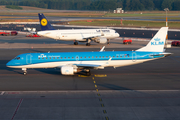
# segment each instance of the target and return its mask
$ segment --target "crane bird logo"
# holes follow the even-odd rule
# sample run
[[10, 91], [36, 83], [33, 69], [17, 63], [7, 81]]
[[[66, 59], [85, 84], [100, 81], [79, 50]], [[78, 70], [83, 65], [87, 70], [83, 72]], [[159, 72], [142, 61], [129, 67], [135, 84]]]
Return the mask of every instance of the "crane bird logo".
[[44, 17], [41, 21], [41, 25], [44, 26], [48, 25], [47, 24], [47, 21]]

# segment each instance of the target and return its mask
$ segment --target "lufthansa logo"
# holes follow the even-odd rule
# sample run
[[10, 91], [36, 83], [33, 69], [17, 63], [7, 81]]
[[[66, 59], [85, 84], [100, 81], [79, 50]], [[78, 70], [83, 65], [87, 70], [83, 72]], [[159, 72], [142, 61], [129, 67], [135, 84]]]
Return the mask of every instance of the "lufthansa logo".
[[41, 21], [41, 25], [44, 26], [48, 25], [47, 24], [47, 21], [44, 17]]

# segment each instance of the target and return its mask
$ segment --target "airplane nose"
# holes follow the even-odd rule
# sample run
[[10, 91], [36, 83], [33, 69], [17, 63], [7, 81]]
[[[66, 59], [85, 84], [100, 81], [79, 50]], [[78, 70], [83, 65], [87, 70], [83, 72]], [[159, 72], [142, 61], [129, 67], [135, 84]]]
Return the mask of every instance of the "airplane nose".
[[12, 66], [14, 62], [12, 60], [10, 61], [6, 64], [7, 67]]
[[119, 37], [120, 37], [120, 34], [118, 33], [115, 34]]

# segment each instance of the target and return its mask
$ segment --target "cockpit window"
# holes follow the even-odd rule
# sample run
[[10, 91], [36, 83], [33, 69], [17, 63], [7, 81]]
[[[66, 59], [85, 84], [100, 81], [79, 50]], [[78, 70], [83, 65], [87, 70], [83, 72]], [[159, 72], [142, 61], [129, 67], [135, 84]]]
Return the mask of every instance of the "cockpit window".
[[16, 57], [15, 60], [20, 60], [20, 57]]

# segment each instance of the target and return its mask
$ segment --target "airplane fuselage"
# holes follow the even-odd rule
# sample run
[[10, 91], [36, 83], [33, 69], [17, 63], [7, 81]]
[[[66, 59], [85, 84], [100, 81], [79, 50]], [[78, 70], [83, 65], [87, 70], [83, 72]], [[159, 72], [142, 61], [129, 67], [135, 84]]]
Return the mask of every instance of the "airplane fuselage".
[[164, 55], [160, 55], [156, 56], [155, 54], [160, 54], [160, 52], [146, 52], [128, 51], [110, 51], [106, 52], [68, 52], [48, 53], [30, 53], [22, 54], [18, 56], [14, 59], [7, 63], [7, 66], [13, 68], [48, 68], [61, 67], [65, 65], [76, 65], [81, 64], [92, 65], [90, 64], [97, 65], [101, 65], [101, 67], [100, 69], [104, 67], [119, 67], [131, 65], [136, 64], [155, 59], [159, 58], [164, 57]]
[[58, 40], [65, 40], [70, 41], [74, 40], [79, 41], [87, 41], [87, 38], [91, 38], [91, 39], [95, 38], [100, 37], [108, 39], [113, 39], [119, 37], [119, 35], [115, 30], [109, 29], [71, 29], [69, 30], [51, 30], [39, 31], [38, 34], [39, 35], [50, 38]]

